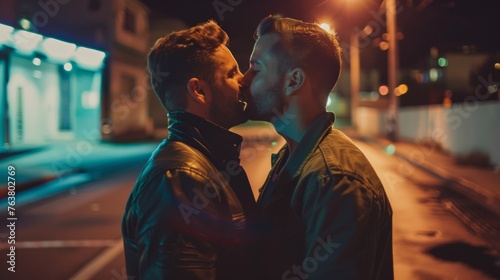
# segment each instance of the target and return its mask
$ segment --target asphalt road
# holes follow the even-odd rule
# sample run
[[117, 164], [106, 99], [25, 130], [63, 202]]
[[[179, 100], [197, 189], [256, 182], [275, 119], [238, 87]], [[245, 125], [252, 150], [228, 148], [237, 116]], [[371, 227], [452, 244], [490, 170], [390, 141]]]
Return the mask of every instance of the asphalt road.
[[[15, 273], [8, 271], [6, 259], [11, 250], [6, 242], [0, 243], [0, 279], [126, 279], [120, 228], [121, 218], [126, 200], [140, 169], [141, 161], [135, 161], [133, 165], [119, 173], [83, 184], [55, 197], [17, 209], [15, 263]], [[499, 278], [497, 260], [490, 252], [488, 243], [472, 234], [451, 212], [447, 210], [440, 191], [442, 182], [367, 144], [356, 142], [372, 163], [383, 181], [394, 211], [394, 258], [396, 279], [492, 279]], [[282, 140], [272, 145], [264, 138], [260, 141], [247, 142], [242, 151], [242, 163], [248, 174], [255, 194], [262, 183], [270, 166], [270, 154], [278, 149]], [[3, 224], [0, 229], [0, 239], [5, 241], [8, 234], [7, 227]], [[6, 217], [0, 217], [1, 223], [8, 225]]]

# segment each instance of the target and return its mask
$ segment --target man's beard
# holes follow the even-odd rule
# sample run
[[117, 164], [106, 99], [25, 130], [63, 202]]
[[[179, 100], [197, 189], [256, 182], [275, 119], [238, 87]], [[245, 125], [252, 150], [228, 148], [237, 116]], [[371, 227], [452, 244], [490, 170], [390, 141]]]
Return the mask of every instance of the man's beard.
[[223, 102], [219, 102], [213, 103], [209, 110], [210, 115], [213, 120], [219, 125], [228, 129], [232, 127], [243, 123], [247, 121], [248, 119], [244, 111], [242, 105], [238, 102], [231, 102], [227, 100], [223, 99], [219, 101], [225, 100]]
[[252, 95], [247, 108], [247, 114], [250, 120], [255, 120], [266, 121], [270, 122], [282, 115], [285, 108], [285, 97], [279, 83], [275, 86], [259, 94]]

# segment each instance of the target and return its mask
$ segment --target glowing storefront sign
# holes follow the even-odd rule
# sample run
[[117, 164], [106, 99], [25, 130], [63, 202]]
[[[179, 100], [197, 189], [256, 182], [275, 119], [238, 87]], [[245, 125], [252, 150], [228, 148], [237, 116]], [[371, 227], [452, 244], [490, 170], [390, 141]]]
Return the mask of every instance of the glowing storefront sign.
[[18, 51], [25, 53], [31, 53], [37, 49], [38, 45], [43, 38], [43, 36], [42, 35], [27, 31], [23, 30], [17, 30], [12, 37], [13, 45]]
[[66, 61], [70, 59], [73, 55], [76, 48], [76, 44], [70, 43], [51, 38], [46, 38], [42, 43], [42, 47], [45, 53], [49, 59], [60, 61]]
[[11, 35], [14, 30], [14, 28], [13, 27], [1, 24], [0, 25], [0, 45], [1, 45], [11, 40]]
[[106, 53], [101, 51], [76, 45], [77, 44], [62, 41], [57, 39], [42, 36], [42, 35], [24, 30], [17, 30], [10, 26], [2, 24], [0, 24], [0, 45], [6, 45], [14, 48], [19, 53], [25, 55], [32, 55], [36, 52], [45, 55], [47, 59], [65, 65], [65, 70], [70, 72], [74, 65], [69, 66], [68, 63], [74, 62], [79, 67], [89, 70], [98, 70], [102, 68]]
[[78, 47], [74, 55], [74, 59], [80, 66], [93, 68], [97, 68], [101, 67], [105, 57], [105, 53], [100, 51], [83, 47]]

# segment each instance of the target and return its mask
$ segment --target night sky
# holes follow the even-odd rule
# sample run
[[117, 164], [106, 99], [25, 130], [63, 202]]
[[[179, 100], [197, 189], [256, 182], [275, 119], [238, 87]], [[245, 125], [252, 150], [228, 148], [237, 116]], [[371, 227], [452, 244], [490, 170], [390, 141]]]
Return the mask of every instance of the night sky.
[[[350, 22], [349, 12], [338, 5], [342, 0], [203, 0], [178, 0], [172, 1], [142, 0], [152, 11], [152, 17], [168, 17], [180, 19], [190, 26], [211, 19], [215, 19], [230, 36], [230, 46], [242, 68], [246, 69], [248, 65], [247, 61], [253, 45], [253, 32], [261, 19], [270, 14], [279, 14], [304, 20], [320, 22], [329, 21], [337, 30], [340, 41], [348, 43], [350, 32], [355, 28], [352, 24], [364, 26], [363, 22], [377, 21], [365, 12], [380, 4], [382, 0], [362, 0], [365, 4], [372, 5], [365, 9], [364, 20], [356, 22]], [[404, 37], [399, 43], [400, 49], [400, 67], [415, 67], [424, 60], [431, 47], [436, 46], [440, 52], [455, 51], [460, 51], [463, 45], [474, 45], [477, 52], [500, 52], [500, 0], [435, 0], [423, 9], [418, 8], [423, 0], [413, 0], [413, 9], [407, 6], [408, 0], [400, 0], [398, 5], [402, 9], [397, 18], [399, 31], [403, 33]], [[363, 67], [377, 67], [386, 62], [386, 53], [381, 50], [373, 43], [361, 50]], [[228, 9], [222, 12], [214, 7], [214, 3], [219, 3], [221, 8], [226, 4]], [[371, 43], [381, 39], [381, 33], [368, 39]]]

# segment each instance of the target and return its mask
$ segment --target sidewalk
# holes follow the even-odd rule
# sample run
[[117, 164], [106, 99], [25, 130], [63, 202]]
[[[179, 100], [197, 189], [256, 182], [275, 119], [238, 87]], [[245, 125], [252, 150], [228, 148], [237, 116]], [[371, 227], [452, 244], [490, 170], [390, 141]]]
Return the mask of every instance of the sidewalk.
[[462, 165], [457, 164], [455, 158], [442, 151], [435, 145], [427, 143], [402, 141], [394, 143], [386, 139], [375, 137], [362, 136], [351, 130], [344, 130], [350, 137], [376, 146], [387, 153], [400, 158], [408, 162], [412, 165], [432, 174], [453, 185], [455, 191], [460, 193], [486, 208], [492, 212], [500, 216], [500, 172], [492, 168], [484, 168]]
[[[34, 199], [43, 199], [43, 188], [52, 189], [47, 195], [52, 195], [76, 184], [92, 180], [103, 174], [117, 171], [139, 161], [146, 161], [158, 144], [157, 142], [152, 142], [124, 144], [117, 144], [98, 141], [81, 140], [79, 141], [67, 141], [53, 144], [27, 148], [23, 147], [2, 150], [0, 154], [0, 168], [6, 175], [0, 185], [0, 204], [6, 204], [9, 185], [11, 190], [15, 189], [16, 202], [27, 202], [27, 198], [19, 195], [31, 190], [39, 190], [40, 192], [30, 196], [30, 202]], [[14, 171], [9, 175], [9, 170]]]

